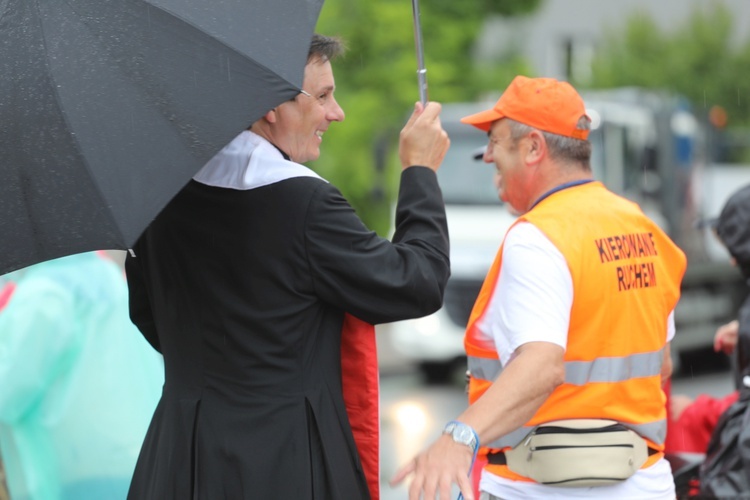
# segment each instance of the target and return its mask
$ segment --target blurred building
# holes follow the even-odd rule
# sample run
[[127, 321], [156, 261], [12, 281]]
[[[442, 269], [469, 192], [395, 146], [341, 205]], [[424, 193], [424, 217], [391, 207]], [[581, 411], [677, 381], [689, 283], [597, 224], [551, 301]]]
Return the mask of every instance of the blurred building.
[[566, 79], [573, 73], [578, 81], [585, 81], [595, 49], [608, 33], [621, 30], [624, 22], [637, 13], [647, 13], [660, 28], [667, 30], [683, 25], [696, 9], [711, 9], [719, 3], [734, 13], [733, 35], [738, 42], [746, 40], [750, 31], [750, 2], [746, 0], [721, 0], [714, 2], [703, 0], [626, 0], [612, 1], [590, 0], [544, 0], [537, 11], [527, 17], [515, 17], [509, 20], [498, 16], [488, 19], [478, 42], [476, 57], [480, 59], [493, 59], [501, 56], [506, 52], [517, 52], [529, 60], [538, 75]]

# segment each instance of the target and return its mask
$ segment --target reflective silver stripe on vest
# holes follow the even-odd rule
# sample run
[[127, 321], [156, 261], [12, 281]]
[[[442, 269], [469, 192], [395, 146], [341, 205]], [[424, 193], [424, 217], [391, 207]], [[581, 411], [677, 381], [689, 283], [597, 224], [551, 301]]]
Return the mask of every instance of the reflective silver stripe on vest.
[[[641, 424], [626, 423], [622, 422], [623, 425], [631, 429], [641, 436], [659, 445], [664, 444], [666, 436], [666, 418], [656, 422]], [[498, 449], [506, 447], [513, 447], [522, 442], [527, 435], [535, 428], [524, 426], [510, 433], [499, 439], [485, 445], [490, 448], [494, 448]]]
[[[592, 361], [565, 361], [565, 383], [580, 386], [590, 383], [613, 383], [620, 382], [635, 378], [641, 378], [660, 375], [663, 361], [664, 349], [646, 353], [641, 353], [623, 357], [606, 357], [598, 358]], [[469, 371], [472, 377], [483, 380], [494, 381], [499, 375], [502, 370], [502, 364], [496, 359], [468, 356], [467, 361]]]
[[517, 429], [496, 440], [485, 445], [490, 448], [496, 448], [498, 449], [506, 447], [514, 447], [524, 439], [533, 428], [524, 426]]
[[664, 351], [660, 350], [646, 353], [641, 353], [623, 357], [606, 357], [598, 358], [592, 361], [569, 361], [565, 363], [565, 383], [580, 386], [593, 382], [600, 382], [611, 383], [620, 382], [635, 378], [641, 378], [660, 375], [663, 361]]
[[[647, 353], [640, 353], [623, 357], [602, 357], [589, 362], [581, 361], [566, 361], [565, 366], [565, 383], [578, 386], [582, 386], [588, 383], [616, 383], [633, 379], [660, 375], [663, 361], [664, 349]], [[469, 370], [472, 377], [492, 381], [497, 377], [502, 369], [500, 360], [474, 357], [468, 357]], [[622, 423], [640, 435], [657, 444], [663, 444], [666, 436], [666, 419], [656, 422], [641, 424]], [[519, 444], [534, 427], [522, 427], [487, 445], [491, 448], [502, 448]]]
[[502, 370], [502, 364], [498, 359], [494, 359], [471, 356], [467, 356], [467, 366], [471, 377], [478, 379], [486, 380], [492, 382], [497, 378]]

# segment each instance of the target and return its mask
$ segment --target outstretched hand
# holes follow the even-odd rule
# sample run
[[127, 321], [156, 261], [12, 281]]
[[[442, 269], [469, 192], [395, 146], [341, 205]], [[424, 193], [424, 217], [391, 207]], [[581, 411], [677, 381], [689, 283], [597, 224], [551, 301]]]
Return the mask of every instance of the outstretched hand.
[[431, 500], [435, 499], [446, 500], [451, 499], [451, 485], [454, 483], [458, 485], [465, 500], [474, 500], [473, 492], [469, 475], [472, 459], [472, 452], [468, 446], [454, 442], [450, 437], [443, 435], [425, 451], [399, 470], [390, 482], [392, 486], [400, 483], [410, 474], [414, 474], [409, 490], [409, 500]]
[[739, 330], [739, 322], [735, 320], [719, 327], [715, 333], [714, 342], [714, 350], [717, 352], [722, 351], [726, 354], [731, 354], [734, 350], [738, 342]]
[[437, 171], [450, 145], [450, 141], [446, 132], [442, 127], [440, 119], [441, 105], [435, 102], [430, 102], [423, 108], [422, 104], [417, 102], [413, 113], [400, 133], [399, 156], [404, 169], [413, 166], [423, 166]]

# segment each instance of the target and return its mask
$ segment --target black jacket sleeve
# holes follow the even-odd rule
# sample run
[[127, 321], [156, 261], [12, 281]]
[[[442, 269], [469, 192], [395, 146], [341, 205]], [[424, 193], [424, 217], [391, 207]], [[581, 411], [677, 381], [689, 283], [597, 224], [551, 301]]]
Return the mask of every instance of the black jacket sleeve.
[[147, 289], [145, 285], [139, 260], [128, 254], [125, 263], [125, 267], [128, 284], [129, 296], [129, 308], [131, 321], [138, 327], [144, 337], [154, 349], [161, 353], [161, 349]]
[[443, 295], [450, 272], [448, 231], [442, 195], [434, 171], [424, 167], [410, 167], [402, 173], [396, 216], [396, 228], [392, 242], [367, 229], [338, 190], [329, 184], [321, 185], [312, 196], [305, 227], [307, 254], [317, 294], [322, 299], [368, 322], [376, 324], [424, 316], [442, 307]]

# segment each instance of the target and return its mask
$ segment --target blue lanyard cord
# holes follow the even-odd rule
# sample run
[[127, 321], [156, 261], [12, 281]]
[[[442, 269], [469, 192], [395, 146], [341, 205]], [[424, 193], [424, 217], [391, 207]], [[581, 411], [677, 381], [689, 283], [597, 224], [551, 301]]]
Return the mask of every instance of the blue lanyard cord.
[[[468, 473], [469, 478], [471, 483], [471, 475], [473, 467], [475, 464], [479, 448], [479, 440], [478, 436], [476, 432], [473, 428], [469, 427], [471, 429], [477, 444], [475, 450], [474, 448], [472, 459]], [[459, 493], [457, 500], [463, 500], [464, 498], [462, 493]]]
[[553, 194], [559, 191], [572, 187], [588, 183], [593, 181], [593, 179], [583, 179], [567, 182], [553, 188], [545, 193], [535, 201], [531, 208], [533, 208], [537, 205], [543, 200]]

